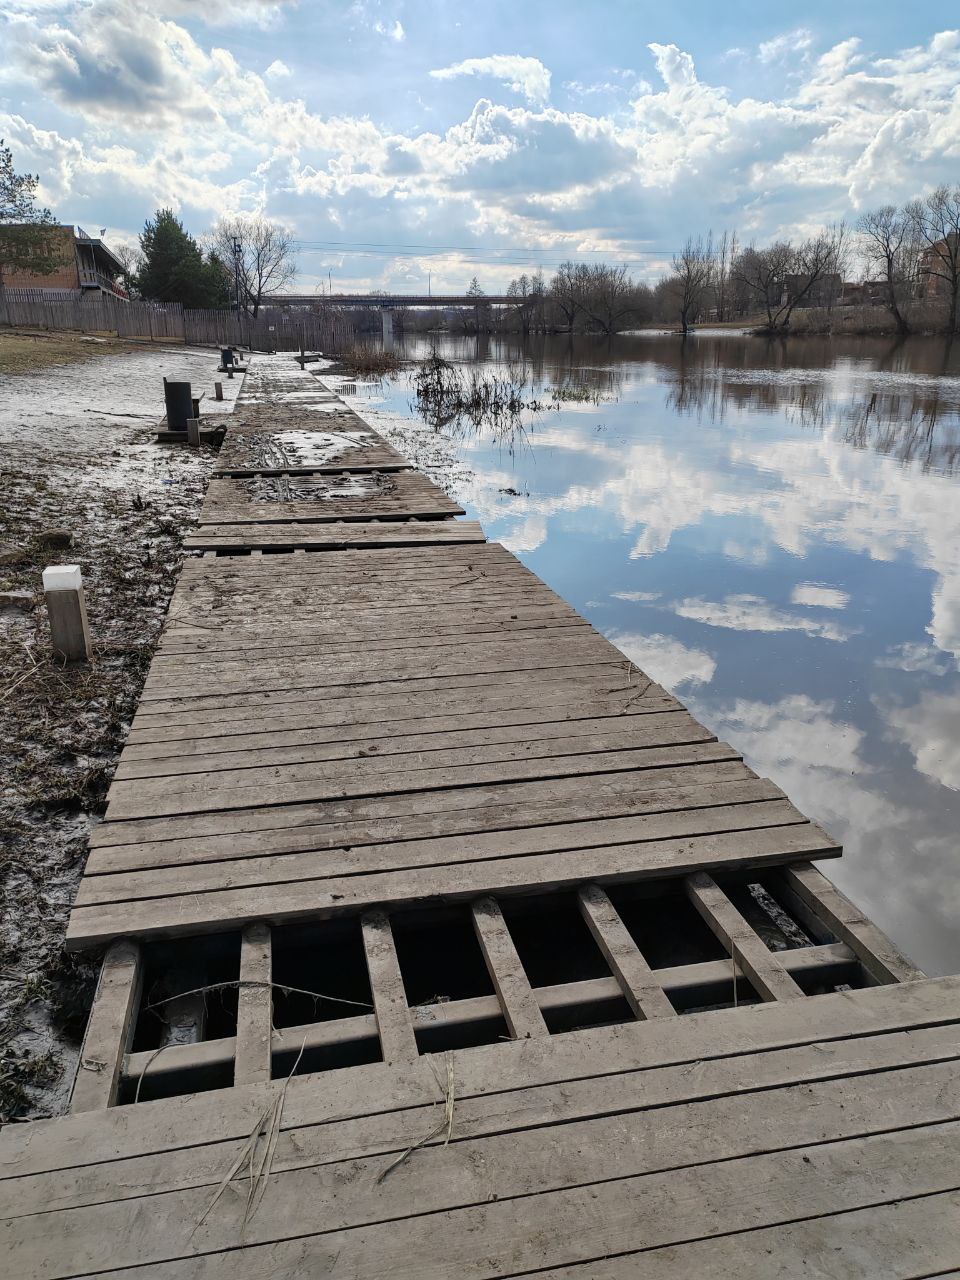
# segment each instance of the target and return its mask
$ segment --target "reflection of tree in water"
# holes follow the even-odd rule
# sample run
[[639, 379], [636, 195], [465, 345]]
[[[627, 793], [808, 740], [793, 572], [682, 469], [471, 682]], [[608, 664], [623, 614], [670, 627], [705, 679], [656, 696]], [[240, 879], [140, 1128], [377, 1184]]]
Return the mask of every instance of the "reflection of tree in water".
[[526, 401], [527, 374], [524, 368], [508, 368], [503, 376], [488, 371], [482, 366], [472, 366], [468, 372], [433, 353], [418, 364], [413, 381], [415, 402], [413, 406], [430, 426], [454, 439], [461, 439], [471, 434], [487, 433], [513, 456], [527, 442], [523, 413], [537, 413], [547, 407], [532, 399]]
[[429, 425], [454, 439], [484, 434], [512, 455], [531, 446], [527, 432], [532, 419], [570, 403], [600, 404], [623, 379], [622, 371], [575, 368], [551, 369], [551, 386], [544, 387], [542, 363], [539, 376], [523, 352], [500, 352], [511, 357], [503, 365], [456, 365], [433, 353], [418, 363], [413, 379], [415, 401], [412, 406]]
[[[673, 378], [668, 387], [667, 404], [674, 412], [722, 423], [731, 404], [741, 411], [779, 413], [801, 428], [822, 431], [837, 427], [840, 439], [854, 448], [867, 449], [929, 469], [953, 472], [960, 464], [960, 414], [955, 393], [947, 397], [936, 378], [951, 369], [949, 345], [939, 360], [929, 351], [923, 375], [933, 379], [925, 385], [908, 387], [874, 387], [860, 394], [855, 391], [837, 395], [824, 378], [824, 371], [837, 366], [832, 361], [815, 371], [782, 366], [771, 374], [771, 362], [761, 366], [767, 376], [754, 380], [726, 367], [719, 348], [705, 354], [702, 349], [687, 359], [682, 352], [671, 367]], [[917, 377], [916, 352], [904, 352], [904, 341], [898, 340], [877, 360], [876, 373]]]

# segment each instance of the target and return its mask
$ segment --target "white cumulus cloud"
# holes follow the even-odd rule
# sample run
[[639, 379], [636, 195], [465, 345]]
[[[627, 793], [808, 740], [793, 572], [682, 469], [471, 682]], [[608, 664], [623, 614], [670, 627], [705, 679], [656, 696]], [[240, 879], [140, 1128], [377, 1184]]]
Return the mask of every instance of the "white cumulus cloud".
[[551, 73], [538, 58], [516, 55], [498, 54], [484, 57], [469, 58], [447, 67], [431, 70], [430, 75], [435, 79], [448, 80], [463, 76], [488, 76], [505, 84], [515, 92], [520, 93], [532, 103], [541, 104], [546, 102], [550, 95]]

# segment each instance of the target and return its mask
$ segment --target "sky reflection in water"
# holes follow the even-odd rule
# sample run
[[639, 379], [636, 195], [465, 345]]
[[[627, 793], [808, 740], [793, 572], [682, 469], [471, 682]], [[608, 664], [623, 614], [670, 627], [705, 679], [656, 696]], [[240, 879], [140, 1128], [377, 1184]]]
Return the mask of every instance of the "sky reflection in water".
[[[960, 822], [960, 343], [792, 340], [788, 343], [704, 335], [693, 339], [622, 337], [611, 345], [556, 339], [536, 347], [525, 366], [535, 394], [556, 385], [586, 385], [612, 398], [525, 417], [525, 432], [513, 445], [468, 427], [444, 429], [474, 476], [456, 488], [470, 515], [580, 610], [646, 671], [678, 693], [697, 717], [742, 751], [755, 770], [776, 780], [802, 810], [844, 842], [845, 856], [825, 869], [929, 973], [960, 970]], [[411, 391], [404, 377], [372, 395], [382, 407], [410, 413]], [[519, 366], [516, 348], [483, 344], [480, 358]], [[447, 358], [476, 359], [473, 339], [442, 344]], [[405, 355], [426, 354], [426, 344], [410, 342]]]

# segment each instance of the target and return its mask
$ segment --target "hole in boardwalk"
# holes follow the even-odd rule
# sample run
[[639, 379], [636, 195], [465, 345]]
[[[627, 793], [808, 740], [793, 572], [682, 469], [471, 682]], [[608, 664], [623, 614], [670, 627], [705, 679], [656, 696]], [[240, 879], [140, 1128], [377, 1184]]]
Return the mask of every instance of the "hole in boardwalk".
[[654, 895], [633, 888], [608, 888], [609, 896], [628, 931], [650, 967], [654, 970], [727, 958], [727, 952], [683, 893], [682, 886], [671, 887], [669, 891]]
[[[273, 999], [273, 1023], [277, 1029], [312, 1023], [346, 1019], [371, 1013], [372, 998], [358, 919], [326, 922], [322, 925], [276, 928], [272, 931]], [[313, 992], [331, 998], [323, 999], [307, 994]]]
[[[758, 1004], [761, 999], [746, 977], [738, 977], [734, 994], [733, 966], [728, 952], [689, 901], [681, 884], [668, 882], [664, 888], [641, 885], [610, 889], [609, 894], [620, 917], [647, 963], [654, 970], [670, 970], [670, 981], [664, 976], [665, 993], [678, 1014]], [[706, 973], [683, 975], [684, 966], [712, 965]]]
[[538, 989], [538, 1001], [548, 1030], [552, 1033], [633, 1021], [634, 1015], [618, 987], [609, 981], [598, 988], [597, 980], [612, 979], [611, 972], [582, 918], [575, 894], [557, 894], [544, 897], [501, 901], [500, 905], [522, 964], [532, 987]]
[[[452, 907], [441, 911], [412, 912], [392, 915], [392, 929], [408, 1004], [414, 1009], [413, 1020], [418, 1049], [423, 1053], [470, 1047], [509, 1038], [509, 1032], [496, 1001], [494, 988], [473, 928], [468, 907]], [[451, 1002], [481, 1001], [486, 998], [488, 1006], [451, 1007]]]
[[149, 943], [143, 947], [143, 992], [131, 1047], [133, 1052], [152, 1051], [167, 1045], [190, 1044], [234, 1035], [236, 1030], [237, 990], [235, 983], [239, 975], [240, 936], [236, 933], [195, 937], [186, 945], [181, 941]]

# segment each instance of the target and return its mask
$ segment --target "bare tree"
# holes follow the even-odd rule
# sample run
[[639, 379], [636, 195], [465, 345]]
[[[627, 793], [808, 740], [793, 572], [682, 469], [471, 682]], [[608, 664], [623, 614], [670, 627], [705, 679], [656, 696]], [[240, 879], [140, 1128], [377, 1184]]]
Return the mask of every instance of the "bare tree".
[[681, 331], [686, 335], [691, 320], [698, 317], [703, 308], [705, 298], [713, 280], [715, 260], [711, 237], [704, 242], [701, 237], [688, 238], [682, 252], [673, 256], [672, 263], [673, 278], [672, 285], [680, 316]]
[[529, 334], [534, 307], [536, 301], [530, 279], [524, 272], [521, 276], [511, 281], [506, 292], [513, 302], [513, 308], [522, 333], [525, 337]]
[[742, 251], [731, 264], [731, 278], [741, 286], [752, 307], [762, 307], [766, 314], [768, 329], [773, 330], [786, 285], [786, 279], [795, 256], [794, 246], [789, 241], [778, 241], [761, 250], [752, 245]]
[[212, 249], [229, 270], [235, 263], [239, 278], [240, 305], [255, 317], [266, 299], [280, 292], [296, 278], [297, 266], [293, 235], [288, 230], [257, 215], [222, 219], [215, 225], [212, 235]]
[[922, 200], [913, 201], [908, 207], [908, 213], [923, 249], [919, 269], [921, 276], [942, 283], [942, 290], [948, 297], [948, 330], [952, 333], [957, 330], [960, 289], [960, 185], [952, 187], [940, 186]]
[[713, 288], [717, 321], [722, 323], [729, 318], [730, 298], [730, 264], [737, 255], [737, 238], [736, 231], [729, 233], [724, 230], [715, 252], [714, 281]]
[[765, 310], [769, 332], [782, 332], [788, 328], [793, 311], [800, 303], [818, 298], [828, 304], [834, 299], [842, 274], [846, 245], [846, 229], [842, 221], [796, 246], [787, 241], [779, 241], [764, 249], [751, 247], [741, 253], [733, 264], [731, 276], [743, 286], [754, 303]]
[[141, 255], [137, 249], [127, 244], [121, 244], [113, 251], [122, 264], [122, 269], [119, 274], [122, 285], [130, 296], [135, 297], [139, 294], [137, 277], [141, 266]]
[[583, 309], [584, 295], [584, 265], [568, 261], [561, 265], [552, 279], [549, 292], [554, 303], [562, 315], [567, 328], [572, 332], [577, 318]]
[[858, 219], [857, 226], [863, 255], [876, 273], [881, 275], [885, 284], [886, 304], [900, 334], [909, 334], [909, 326], [900, 307], [909, 280], [913, 273], [916, 257], [916, 241], [915, 220], [907, 209], [887, 205], [878, 209], [866, 212]]
[[582, 308], [592, 323], [608, 336], [623, 328], [627, 320], [636, 314], [638, 305], [638, 293], [624, 266], [612, 267], [601, 265], [593, 265], [580, 268], [583, 281]]

